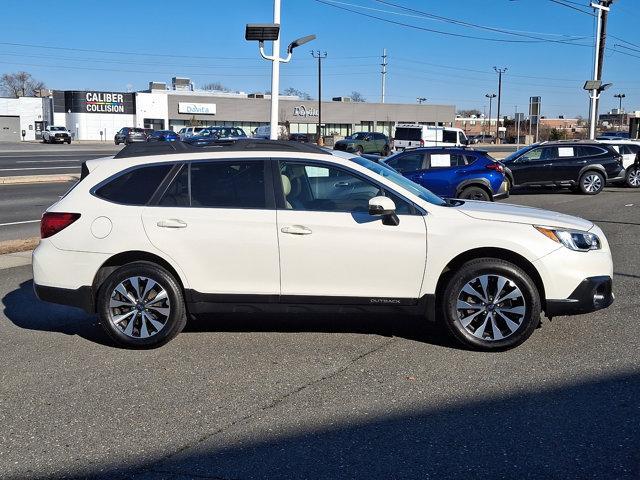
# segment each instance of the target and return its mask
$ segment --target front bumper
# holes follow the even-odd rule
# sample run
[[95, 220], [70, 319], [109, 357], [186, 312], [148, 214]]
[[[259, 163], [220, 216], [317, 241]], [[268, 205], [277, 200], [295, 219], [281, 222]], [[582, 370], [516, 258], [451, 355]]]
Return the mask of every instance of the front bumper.
[[567, 299], [557, 300], [547, 299], [545, 311], [547, 317], [551, 318], [558, 316], [583, 314], [592, 312], [609, 307], [614, 301], [614, 295], [612, 291], [612, 278], [607, 276], [585, 278]]
[[498, 200], [508, 198], [510, 194], [509, 189], [509, 182], [505, 179], [502, 183], [498, 191], [498, 192], [493, 195], [494, 200]]

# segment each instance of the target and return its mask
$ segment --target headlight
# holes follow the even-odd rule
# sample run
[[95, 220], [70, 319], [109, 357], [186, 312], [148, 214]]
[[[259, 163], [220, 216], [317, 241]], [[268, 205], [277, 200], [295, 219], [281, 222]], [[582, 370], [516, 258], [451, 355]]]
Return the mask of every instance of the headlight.
[[601, 243], [599, 238], [597, 235], [587, 232], [571, 230], [557, 229], [534, 226], [538, 231], [555, 242], [560, 243], [570, 250], [582, 252], [587, 252], [591, 250], [597, 250], [601, 249]]

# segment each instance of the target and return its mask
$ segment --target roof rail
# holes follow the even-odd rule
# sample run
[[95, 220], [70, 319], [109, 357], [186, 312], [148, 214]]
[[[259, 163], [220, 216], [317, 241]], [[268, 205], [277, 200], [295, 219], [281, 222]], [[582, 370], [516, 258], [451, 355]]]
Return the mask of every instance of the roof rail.
[[331, 153], [315, 145], [291, 141], [286, 141], [255, 139], [239, 139], [237, 140], [221, 140], [212, 145], [204, 146], [198, 146], [178, 141], [172, 142], [133, 143], [123, 148], [114, 158], [127, 158], [145, 156], [187, 153], [261, 151], [313, 153], [330, 155]]

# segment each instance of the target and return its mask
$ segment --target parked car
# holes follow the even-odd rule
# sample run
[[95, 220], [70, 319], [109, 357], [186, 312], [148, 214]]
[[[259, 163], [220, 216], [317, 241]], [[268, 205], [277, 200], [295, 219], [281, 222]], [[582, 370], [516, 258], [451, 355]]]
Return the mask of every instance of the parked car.
[[413, 149], [403, 152], [397, 153], [381, 161], [406, 177], [444, 198], [458, 198], [488, 201], [508, 197], [509, 192], [503, 165], [483, 151], [458, 148], [442, 148], [433, 147]]
[[143, 128], [127, 127], [123, 127], [115, 134], [114, 141], [115, 145], [119, 145], [120, 143], [129, 144], [139, 142], [147, 142], [147, 135]]
[[622, 155], [623, 161], [623, 166], [625, 170], [624, 183], [631, 188], [640, 188], [640, 180], [637, 169], [633, 168], [640, 149], [640, 141], [620, 140], [602, 140], [601, 143], [611, 146], [616, 152]]
[[628, 131], [611, 131], [609, 132], [603, 132], [600, 136], [596, 137], [596, 140], [630, 140], [630, 135]]
[[508, 156], [502, 161], [506, 167], [506, 174], [511, 186], [529, 185], [534, 186], [560, 186], [569, 187], [584, 194], [593, 195], [600, 193], [604, 188], [607, 181], [614, 181], [623, 180], [625, 173], [622, 162], [622, 156], [611, 147], [598, 142], [582, 141], [557, 141], [537, 143], [523, 148]]
[[640, 188], [640, 152], [638, 152], [635, 160], [634, 164], [630, 166], [627, 170], [627, 185], [633, 188]]
[[[260, 139], [270, 139], [270, 134], [271, 130], [270, 125], [264, 125], [256, 128], [253, 133], [253, 138]], [[278, 139], [283, 140], [288, 139], [288, 132], [286, 126], [278, 125]]]
[[133, 348], [150, 348], [164, 344], [183, 330], [188, 317], [210, 313], [242, 311], [294, 312], [383, 312], [415, 314], [418, 322], [437, 321], [461, 343], [472, 349], [500, 351], [521, 344], [538, 328], [542, 310], [550, 317], [591, 312], [607, 307], [614, 301], [612, 290], [613, 267], [609, 245], [601, 229], [587, 220], [527, 207], [469, 201], [446, 201], [397, 173], [361, 157], [337, 151], [332, 154], [313, 146], [291, 142], [240, 141], [224, 147], [198, 148], [182, 143], [128, 146], [112, 158], [85, 161], [82, 178], [71, 191], [46, 210], [41, 221], [41, 240], [32, 257], [34, 289], [41, 300], [81, 307], [97, 316], [102, 326], [115, 342]]
[[208, 127], [202, 130], [196, 135], [186, 138], [184, 142], [200, 146], [210, 145], [223, 141], [243, 139], [247, 139], [247, 136], [241, 128], [233, 127], [216, 126], [214, 127]]
[[43, 143], [64, 143], [71, 144], [71, 135], [67, 128], [63, 126], [46, 126], [42, 134], [42, 139]]
[[314, 136], [313, 134], [301, 133], [292, 133], [288, 136], [290, 141], [295, 141], [305, 143], [310, 143], [314, 141]]
[[185, 127], [181, 128], [178, 132], [180, 139], [184, 141], [186, 139], [199, 133], [204, 129], [208, 127], [198, 126], [191, 126], [189, 127]]
[[392, 149], [396, 152], [403, 151], [410, 148], [433, 146], [446, 147], [459, 147], [468, 145], [468, 140], [463, 130], [456, 128], [430, 126], [417, 124], [397, 124], [395, 132]]
[[175, 132], [171, 130], [158, 130], [160, 131], [155, 131], [147, 137], [147, 142], [167, 142], [180, 141], [179, 135]]
[[495, 142], [495, 138], [493, 135], [485, 134], [483, 135], [476, 135], [469, 137], [468, 138], [468, 144], [481, 144], [479, 143], [488, 144], [494, 144]]
[[381, 133], [373, 132], [356, 132], [335, 143], [334, 149], [358, 154], [367, 153], [376, 153], [384, 156], [388, 155], [390, 151], [389, 140], [387, 136]]

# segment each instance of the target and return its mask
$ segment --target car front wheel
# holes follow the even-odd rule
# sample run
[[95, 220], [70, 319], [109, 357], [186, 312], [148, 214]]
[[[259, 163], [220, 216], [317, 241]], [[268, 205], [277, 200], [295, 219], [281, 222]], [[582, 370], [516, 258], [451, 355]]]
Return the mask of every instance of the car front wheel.
[[186, 312], [182, 290], [176, 279], [164, 268], [149, 262], [135, 262], [116, 269], [105, 281], [100, 288], [97, 300], [97, 309], [101, 325], [107, 333], [115, 342], [124, 347], [140, 349], [157, 347], [169, 341], [181, 332], [186, 323]]
[[477, 350], [492, 351], [500, 351], [516, 347], [526, 340], [540, 323], [541, 303], [538, 291], [533, 281], [521, 268], [509, 262], [492, 258], [482, 258], [466, 263], [450, 277], [444, 292], [442, 310], [444, 321], [448, 330], [454, 338], [467, 347]]
[[631, 188], [640, 188], [640, 168], [636, 166], [632, 166], [627, 170], [626, 179], [626, 185]]
[[580, 179], [579, 184], [580, 189], [583, 194], [590, 195], [595, 195], [601, 192], [604, 188], [605, 184], [605, 180], [604, 176], [600, 173], [596, 171], [588, 171], [583, 174]]

